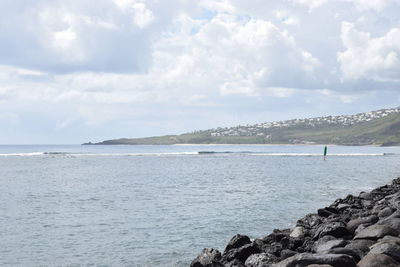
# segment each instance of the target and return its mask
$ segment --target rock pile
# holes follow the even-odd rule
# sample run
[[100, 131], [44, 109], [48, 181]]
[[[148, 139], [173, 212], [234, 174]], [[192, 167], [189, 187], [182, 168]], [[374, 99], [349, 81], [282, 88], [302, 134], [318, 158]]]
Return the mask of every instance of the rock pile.
[[330, 206], [318, 210], [316, 214], [309, 214], [297, 221], [296, 226], [292, 229], [275, 230], [267, 236], [253, 240], [244, 235], [236, 235], [230, 240], [223, 253], [215, 249], [204, 249], [197, 258], [192, 261], [190, 267], [297, 267], [310, 266], [352, 267], [356, 266], [365, 267], [400, 266], [400, 178], [396, 178], [391, 184], [374, 189], [370, 192], [362, 192], [357, 196], [349, 195], [343, 199], [338, 199]]

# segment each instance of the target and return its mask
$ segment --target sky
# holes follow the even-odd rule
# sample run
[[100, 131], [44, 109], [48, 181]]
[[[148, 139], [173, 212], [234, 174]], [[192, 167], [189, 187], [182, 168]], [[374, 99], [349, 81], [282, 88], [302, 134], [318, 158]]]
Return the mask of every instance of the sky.
[[0, 144], [75, 144], [125, 137], [140, 137], [182, 133], [197, 130], [317, 116], [348, 114], [400, 106], [400, 0], [144, 0], [0, 0]]

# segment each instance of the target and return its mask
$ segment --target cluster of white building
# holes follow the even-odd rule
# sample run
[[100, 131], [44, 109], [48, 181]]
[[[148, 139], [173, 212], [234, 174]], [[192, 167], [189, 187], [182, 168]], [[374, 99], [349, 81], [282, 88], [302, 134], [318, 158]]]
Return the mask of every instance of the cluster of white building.
[[383, 118], [393, 113], [400, 113], [400, 106], [399, 108], [389, 109], [385, 109], [369, 112], [352, 115], [331, 116], [321, 117], [306, 119], [296, 119], [284, 121], [268, 122], [253, 125], [239, 126], [227, 128], [220, 128], [209, 130], [211, 132], [211, 136], [217, 137], [220, 136], [262, 136], [269, 137], [265, 130], [275, 128], [287, 127], [296, 126], [314, 127], [326, 125], [340, 125], [347, 126], [355, 124], [369, 121], [380, 118]]

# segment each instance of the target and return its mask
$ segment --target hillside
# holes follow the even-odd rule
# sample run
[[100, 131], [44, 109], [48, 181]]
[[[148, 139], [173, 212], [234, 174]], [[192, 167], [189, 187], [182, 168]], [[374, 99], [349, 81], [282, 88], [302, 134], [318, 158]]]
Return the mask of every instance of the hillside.
[[146, 144], [168, 145], [171, 144], [328, 144], [351, 145], [381, 145], [385, 146], [394, 145], [400, 145], [400, 108], [386, 109], [352, 115], [333, 116], [304, 119], [296, 119], [284, 121], [272, 122], [251, 125], [212, 129], [183, 134], [142, 138], [127, 138], [108, 140], [94, 144], [108, 145], [129, 144], [133, 145]]

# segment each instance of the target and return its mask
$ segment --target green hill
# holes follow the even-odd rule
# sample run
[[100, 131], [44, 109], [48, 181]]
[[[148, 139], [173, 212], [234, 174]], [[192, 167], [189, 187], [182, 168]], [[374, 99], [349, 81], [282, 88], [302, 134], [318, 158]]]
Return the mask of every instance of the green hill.
[[400, 145], [400, 109], [387, 109], [353, 115], [321, 117], [306, 119], [298, 119], [276, 122], [269, 122], [260, 124], [213, 129], [183, 134], [142, 138], [127, 138], [108, 140], [95, 144], [108, 145], [116, 145], [120, 144], [141, 145], [145, 144], [158, 145], [183, 144], [328, 144], [351, 145], [381, 145], [385, 146]]

